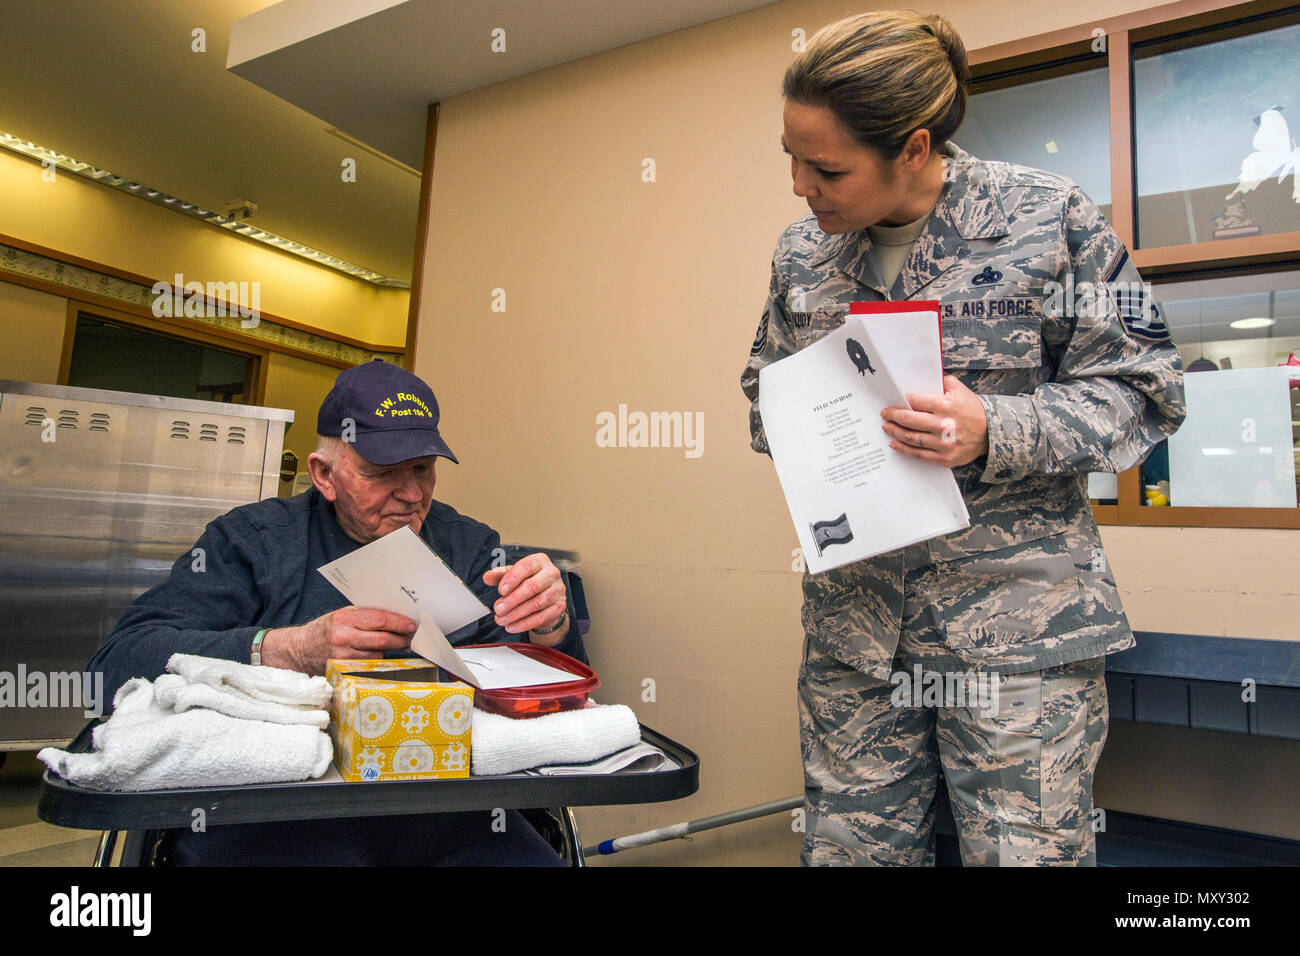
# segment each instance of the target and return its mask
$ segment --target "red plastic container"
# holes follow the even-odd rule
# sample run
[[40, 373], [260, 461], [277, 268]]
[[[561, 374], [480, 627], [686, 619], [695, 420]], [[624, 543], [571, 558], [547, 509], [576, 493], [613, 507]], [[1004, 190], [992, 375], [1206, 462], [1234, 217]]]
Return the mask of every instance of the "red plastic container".
[[563, 682], [525, 687], [489, 690], [475, 689], [474, 704], [484, 710], [513, 718], [528, 718], [585, 707], [591, 691], [600, 686], [600, 682], [594, 670], [571, 657], [553, 648], [524, 642], [510, 642], [501, 644], [471, 645], [465, 647], [509, 647], [528, 657], [573, 674], [575, 680]]

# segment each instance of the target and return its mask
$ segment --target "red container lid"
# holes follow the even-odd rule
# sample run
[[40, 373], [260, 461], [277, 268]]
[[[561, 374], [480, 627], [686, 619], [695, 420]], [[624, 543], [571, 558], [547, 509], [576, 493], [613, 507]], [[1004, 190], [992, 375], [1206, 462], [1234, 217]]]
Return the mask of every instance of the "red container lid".
[[524, 642], [507, 642], [498, 644], [466, 645], [464, 649], [472, 647], [508, 647], [525, 656], [574, 675], [574, 680], [534, 686], [488, 690], [475, 688], [474, 698], [475, 704], [485, 710], [515, 718], [533, 717], [565, 710], [579, 709], [585, 706], [589, 693], [601, 685], [594, 669], [553, 648]]

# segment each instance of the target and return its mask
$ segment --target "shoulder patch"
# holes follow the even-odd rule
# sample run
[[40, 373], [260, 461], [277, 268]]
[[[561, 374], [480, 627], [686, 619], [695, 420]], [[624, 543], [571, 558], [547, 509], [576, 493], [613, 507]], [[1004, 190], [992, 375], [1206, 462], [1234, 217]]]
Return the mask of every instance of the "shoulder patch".
[[1121, 291], [1116, 293], [1115, 297], [1120, 317], [1127, 331], [1131, 336], [1155, 342], [1163, 342], [1169, 340], [1170, 336], [1168, 328], [1164, 322], [1154, 301], [1142, 292]]
[[762, 317], [751, 348], [751, 356], [756, 356], [760, 354], [766, 346], [768, 326], [768, 311], [764, 310]]
[[[1170, 339], [1169, 331], [1151, 294], [1149, 284], [1139, 280], [1126, 281], [1119, 278], [1129, 261], [1128, 252], [1124, 250], [1106, 278], [1106, 285], [1115, 302], [1119, 316], [1128, 334], [1133, 337], [1155, 342], [1164, 342]], [[1129, 270], [1130, 274], [1136, 275], [1135, 270]]]

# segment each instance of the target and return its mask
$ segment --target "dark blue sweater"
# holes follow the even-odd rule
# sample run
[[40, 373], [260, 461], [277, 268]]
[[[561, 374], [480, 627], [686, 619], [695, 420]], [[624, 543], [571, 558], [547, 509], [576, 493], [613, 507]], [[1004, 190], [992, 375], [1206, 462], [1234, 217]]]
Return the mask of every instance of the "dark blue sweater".
[[[297, 626], [350, 603], [315, 569], [363, 546], [343, 533], [331, 504], [315, 488], [293, 498], [271, 498], [237, 508], [211, 522], [193, 548], [176, 561], [168, 579], [134, 600], [89, 663], [90, 671], [102, 670], [108, 700], [131, 677], [155, 678], [165, 671], [168, 658], [176, 652], [248, 662], [254, 636], [260, 628]], [[481, 579], [502, 543], [496, 531], [434, 500], [419, 535], [489, 608], [500, 595]], [[449, 636], [453, 645], [528, 640], [526, 635], [511, 634], [496, 625], [491, 614]], [[570, 627], [558, 649], [569, 653], [580, 640], [570, 597]], [[406, 650], [389, 656], [410, 656]]]

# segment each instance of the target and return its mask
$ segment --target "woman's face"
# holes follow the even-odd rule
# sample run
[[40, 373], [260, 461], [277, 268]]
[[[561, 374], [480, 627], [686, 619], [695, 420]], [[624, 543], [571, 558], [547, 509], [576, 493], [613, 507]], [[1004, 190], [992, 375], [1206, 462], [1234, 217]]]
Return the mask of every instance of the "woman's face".
[[807, 201], [823, 232], [833, 234], [857, 231], [876, 224], [900, 225], [912, 220], [895, 218], [907, 200], [906, 180], [893, 163], [882, 159], [877, 152], [854, 141], [828, 108], [787, 101], [784, 111], [783, 147], [790, 156], [794, 193]]

